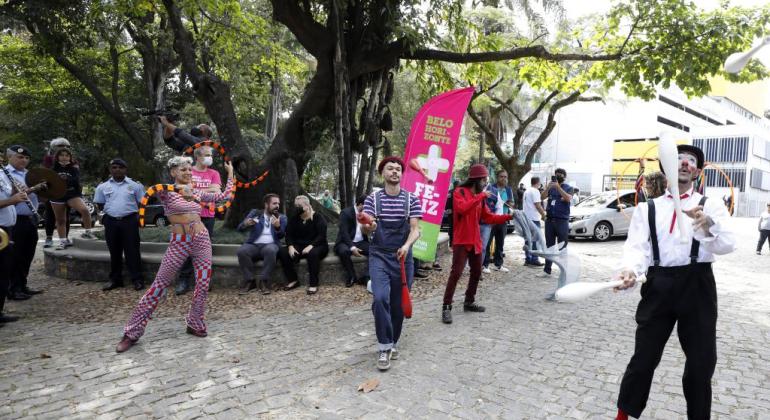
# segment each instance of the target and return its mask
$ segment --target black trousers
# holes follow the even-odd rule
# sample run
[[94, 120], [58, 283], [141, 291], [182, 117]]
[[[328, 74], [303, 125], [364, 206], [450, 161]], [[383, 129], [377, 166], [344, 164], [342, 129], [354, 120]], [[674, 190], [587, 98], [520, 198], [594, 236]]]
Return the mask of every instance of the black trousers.
[[[9, 289], [10, 279], [10, 272], [13, 262], [13, 245], [9, 244], [7, 247], [0, 251], [0, 270], [0, 315], [3, 315], [4, 306]], [[12, 235], [13, 226], [5, 226], [1, 228], [9, 235], [9, 241]]]
[[38, 239], [37, 226], [33, 223], [32, 216], [17, 216], [17, 220], [13, 230], [12, 239], [14, 241], [13, 254], [13, 261], [9, 288], [12, 293], [23, 291], [27, 286], [29, 270], [34, 257]]
[[279, 250], [278, 257], [281, 262], [283, 271], [288, 283], [298, 281], [298, 277], [295, 265], [303, 258], [307, 259], [309, 275], [309, 287], [318, 287], [319, 283], [320, 263], [327, 255], [329, 250], [328, 245], [324, 245], [314, 246], [308, 254], [302, 254], [302, 249], [308, 245], [295, 245], [295, 249], [299, 252], [293, 257], [289, 257], [288, 247], [284, 246]]
[[137, 214], [136, 213], [118, 219], [105, 214], [103, 218], [103, 223], [105, 227], [105, 237], [110, 254], [110, 281], [118, 284], [122, 284], [123, 257], [125, 254], [125, 260], [131, 280], [135, 283], [142, 282], [140, 244], [139, 227]]
[[764, 244], [765, 240], [768, 240], [768, 246], [770, 249], [770, 230], [760, 230], [760, 236], [758, 242], [756, 251], [759, 252]]
[[618, 401], [618, 408], [638, 419], [646, 405], [655, 369], [660, 361], [665, 346], [675, 324], [681, 346], [686, 358], [682, 381], [689, 419], [709, 419], [712, 395], [711, 382], [717, 359], [716, 346], [717, 294], [711, 263], [698, 264], [678, 267], [650, 267], [647, 279], [641, 290], [642, 298], [636, 312], [637, 327], [634, 352], [622, 380]]
[[[357, 281], [358, 279], [352, 260], [352, 256], [351, 247], [344, 243], [337, 243], [334, 248], [334, 253], [338, 256], [346, 274], [346, 278], [352, 278]], [[359, 241], [352, 244], [361, 250], [360, 254], [367, 256], [369, 255], [369, 241]]]
[[[192, 257], [188, 257], [182, 266], [179, 273], [178, 278], [178, 282], [185, 282], [186, 285], [194, 284], [193, 278], [194, 276], [194, 269], [192, 261]], [[216, 218], [212, 217], [202, 217], [201, 220], [204, 225], [209, 232], [209, 236], [213, 245], [213, 231]]]
[[490, 240], [485, 244], [486, 248], [485, 257], [483, 263], [483, 267], [488, 267], [491, 259], [490, 256], [490, 248], [493, 238], [495, 242], [495, 250], [493, 258], [493, 262], [496, 267], [501, 267], [503, 264], [503, 250], [505, 238], [507, 234], [507, 223], [499, 224], [492, 225], [490, 236]]

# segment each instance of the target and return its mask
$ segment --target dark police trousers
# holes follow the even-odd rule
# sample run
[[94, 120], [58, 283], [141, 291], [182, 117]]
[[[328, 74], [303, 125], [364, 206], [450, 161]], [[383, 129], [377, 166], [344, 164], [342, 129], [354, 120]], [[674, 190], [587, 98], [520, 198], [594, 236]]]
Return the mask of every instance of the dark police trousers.
[[10, 280], [10, 293], [21, 292], [27, 288], [27, 284], [29, 271], [36, 249], [38, 238], [37, 227], [32, 216], [25, 216], [19, 215], [13, 230], [12, 240], [14, 241], [13, 254], [13, 262]]
[[[647, 278], [641, 289], [642, 298], [636, 312], [637, 327], [634, 353], [623, 377], [618, 398], [618, 408], [631, 416], [639, 418], [646, 405], [654, 373], [675, 324], [680, 343], [686, 359], [682, 381], [689, 419], [709, 419], [712, 399], [711, 382], [717, 359], [716, 346], [717, 294], [711, 263], [696, 263], [699, 245], [694, 239], [691, 251], [691, 264], [677, 267], [661, 267], [656, 264], [648, 269]], [[651, 237], [654, 261], [660, 261], [655, 230], [651, 227]], [[651, 210], [650, 224], [654, 227], [654, 204]]]
[[123, 284], [122, 274], [123, 266], [123, 257], [125, 253], [125, 262], [132, 282], [137, 283], [142, 282], [139, 226], [137, 213], [133, 213], [118, 218], [105, 214], [102, 219], [102, 222], [105, 227], [105, 238], [110, 255], [110, 281], [116, 284]]

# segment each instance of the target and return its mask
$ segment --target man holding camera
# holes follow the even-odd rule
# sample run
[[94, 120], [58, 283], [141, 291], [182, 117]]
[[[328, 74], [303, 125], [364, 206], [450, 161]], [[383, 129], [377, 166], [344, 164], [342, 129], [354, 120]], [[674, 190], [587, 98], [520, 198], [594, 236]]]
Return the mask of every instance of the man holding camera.
[[[569, 230], [569, 223], [570, 209], [573, 191], [573, 187], [565, 183], [567, 174], [565, 170], [561, 168], [557, 168], [551, 181], [543, 192], [541, 198], [547, 198], [545, 229], [545, 234], [546, 248], [553, 246], [558, 242], [567, 246]], [[544, 266], [544, 271], [547, 276], [551, 274], [552, 261], [547, 259]]]
[[201, 124], [191, 129], [188, 133], [172, 124], [166, 116], [160, 115], [158, 119], [164, 128], [163, 137], [166, 144], [173, 149], [179, 152], [202, 141], [210, 139], [213, 134], [211, 127], [205, 124]]

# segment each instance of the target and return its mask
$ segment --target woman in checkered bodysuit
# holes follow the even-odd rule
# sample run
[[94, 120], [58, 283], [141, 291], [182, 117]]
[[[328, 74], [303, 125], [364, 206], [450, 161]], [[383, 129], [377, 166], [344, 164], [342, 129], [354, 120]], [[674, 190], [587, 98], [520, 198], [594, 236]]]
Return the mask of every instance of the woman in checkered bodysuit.
[[180, 268], [188, 256], [192, 256], [195, 273], [195, 290], [191, 307], [186, 319], [187, 325], [187, 333], [200, 337], [207, 336], [204, 316], [209, 284], [211, 277], [211, 264], [212, 252], [210, 239], [207, 230], [200, 220], [200, 202], [214, 202], [226, 199], [233, 188], [233, 168], [231, 162], [224, 163], [229, 177], [225, 190], [220, 193], [193, 193], [191, 186], [191, 168], [192, 160], [188, 157], [178, 156], [169, 160], [168, 167], [177, 187], [181, 192], [164, 191], [159, 193], [159, 197], [164, 206], [165, 214], [171, 224], [171, 236], [169, 245], [162, 261], [154, 282], [139, 301], [124, 329], [124, 336], [115, 350], [120, 353], [128, 350], [143, 334], [147, 323], [160, 302], [166, 295], [166, 290], [176, 276]]

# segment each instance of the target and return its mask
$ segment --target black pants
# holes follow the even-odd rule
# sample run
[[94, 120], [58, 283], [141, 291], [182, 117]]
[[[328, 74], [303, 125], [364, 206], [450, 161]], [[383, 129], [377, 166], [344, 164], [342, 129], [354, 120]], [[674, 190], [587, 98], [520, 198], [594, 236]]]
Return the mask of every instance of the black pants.
[[[563, 242], [565, 247], [568, 241], [569, 229], [569, 222], [565, 219], [560, 219], [548, 218], [545, 222], [545, 235], [546, 247], [550, 247], [554, 245], [558, 242]], [[544, 267], [544, 271], [550, 274], [551, 272], [552, 261], [546, 259]]]
[[[47, 200], [45, 206], [45, 232], [46, 238], [52, 237], [54, 231], [56, 227], [56, 221], [53, 209], [50, 200]], [[67, 236], [70, 230], [69, 207], [65, 206], [66, 233]]]
[[770, 249], [770, 230], [760, 230], [760, 236], [757, 245], [757, 249], [755, 251], [760, 252], [762, 247], [764, 244], [765, 240], [768, 240], [768, 246]]
[[31, 216], [17, 216], [17, 221], [14, 227], [12, 237], [14, 242], [13, 261], [9, 288], [12, 293], [22, 291], [27, 288], [27, 284], [29, 271], [36, 249], [38, 239], [37, 226], [34, 224]]
[[490, 238], [487, 244], [485, 244], [486, 248], [485, 257], [483, 263], [483, 267], [488, 267], [491, 259], [490, 256], [490, 249], [492, 241], [494, 238], [495, 246], [495, 250], [493, 260], [494, 265], [499, 268], [503, 265], [503, 250], [505, 238], [507, 234], [507, 223], [497, 224], [491, 226]]
[[307, 259], [309, 275], [309, 287], [318, 287], [319, 283], [320, 263], [327, 255], [329, 250], [328, 245], [324, 245], [314, 246], [308, 254], [301, 254], [302, 250], [307, 245], [295, 245], [295, 249], [299, 252], [294, 257], [290, 257], [287, 246], [281, 247], [278, 257], [281, 262], [282, 268], [288, 283], [298, 281], [298, 277], [295, 266], [303, 258]]
[[135, 283], [142, 282], [140, 244], [139, 228], [137, 214], [136, 213], [118, 219], [105, 214], [103, 218], [103, 222], [105, 229], [105, 238], [110, 254], [110, 281], [117, 284], [122, 284], [123, 257], [125, 254], [125, 260], [131, 280]]
[[[178, 278], [178, 282], [183, 282], [189, 286], [193, 282], [193, 277], [194, 271], [193, 267], [192, 258], [188, 257], [182, 266], [179, 273]], [[209, 232], [209, 236], [213, 245], [213, 231], [216, 218], [212, 217], [202, 217], [201, 220], [204, 225]]]
[[[334, 248], [334, 253], [338, 256], [346, 274], [346, 279], [351, 278], [358, 280], [352, 260], [352, 256], [351, 247], [344, 243], [337, 243]], [[361, 241], [359, 242], [354, 242], [353, 246], [360, 249], [360, 254], [367, 256], [369, 255], [369, 241]]]
[[[10, 281], [10, 272], [13, 262], [13, 245], [9, 244], [7, 247], [0, 251], [0, 270], [0, 315], [2, 315], [6, 298], [8, 294]], [[12, 235], [13, 226], [6, 226], [1, 228], [9, 235], [9, 241]]]
[[637, 328], [635, 342], [635, 350], [623, 378], [618, 399], [618, 408], [638, 419], [646, 405], [654, 373], [675, 324], [681, 346], [686, 358], [682, 381], [689, 419], [710, 419], [711, 395], [711, 380], [716, 366], [716, 337], [717, 299], [715, 282], [710, 263], [700, 263], [693, 265], [677, 267], [650, 268], [647, 279], [641, 290], [642, 297], [636, 313]]

